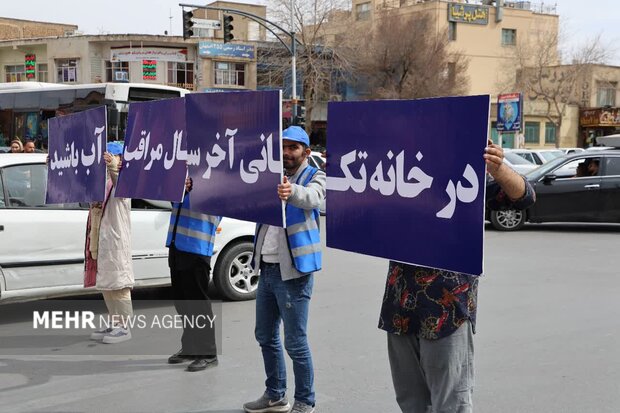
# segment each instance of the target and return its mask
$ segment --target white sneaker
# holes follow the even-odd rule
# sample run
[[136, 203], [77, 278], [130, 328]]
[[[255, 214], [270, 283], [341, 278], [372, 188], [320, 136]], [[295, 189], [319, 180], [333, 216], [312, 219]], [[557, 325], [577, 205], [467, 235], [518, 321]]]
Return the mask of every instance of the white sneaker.
[[129, 329], [122, 327], [116, 327], [108, 333], [103, 337], [102, 342], [108, 344], [113, 344], [122, 342], [131, 339], [131, 333]]
[[90, 339], [93, 340], [98, 340], [96, 341], [102, 340], [104, 336], [112, 331], [113, 329], [114, 328], [111, 327], [107, 328], [96, 330], [92, 333], [91, 332]]

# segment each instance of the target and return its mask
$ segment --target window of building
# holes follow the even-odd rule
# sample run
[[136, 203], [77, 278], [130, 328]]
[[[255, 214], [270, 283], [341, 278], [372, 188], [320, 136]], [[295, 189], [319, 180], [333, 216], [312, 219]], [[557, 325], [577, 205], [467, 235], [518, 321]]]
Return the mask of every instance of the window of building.
[[368, 20], [370, 19], [371, 7], [371, 2], [367, 2], [365, 3], [357, 4], [356, 7], [356, 20]]
[[78, 59], [58, 59], [55, 61], [57, 70], [57, 83], [76, 83], [78, 80]]
[[106, 61], [105, 64], [106, 82], [129, 82], [129, 62], [115, 61]]
[[449, 21], [448, 30], [448, 36], [450, 41], [456, 41], [457, 31], [457, 23], [455, 22]]
[[46, 64], [38, 64], [37, 67], [37, 78], [39, 82], [48, 82], [48, 65]]
[[6, 78], [6, 82], [13, 82], [26, 81], [25, 69], [25, 65], [6, 65], [5, 68]]
[[550, 122], [546, 122], [545, 125], [545, 144], [555, 144], [556, 140], [556, 126], [555, 124]]
[[215, 85], [228, 85], [245, 86], [245, 63], [237, 63], [215, 62]]
[[506, 46], [512, 46], [516, 45], [516, 39], [517, 33], [516, 29], [502, 29], [502, 45]]
[[605, 84], [599, 85], [597, 89], [597, 106], [600, 107], [606, 106], [610, 106], [614, 107], [616, 103], [616, 83], [611, 83], [605, 82]]
[[525, 122], [525, 143], [539, 144], [540, 140], [540, 122]]
[[193, 90], [194, 84], [194, 63], [176, 62], [168, 62], [168, 84], [174, 86], [180, 87], [188, 89]]

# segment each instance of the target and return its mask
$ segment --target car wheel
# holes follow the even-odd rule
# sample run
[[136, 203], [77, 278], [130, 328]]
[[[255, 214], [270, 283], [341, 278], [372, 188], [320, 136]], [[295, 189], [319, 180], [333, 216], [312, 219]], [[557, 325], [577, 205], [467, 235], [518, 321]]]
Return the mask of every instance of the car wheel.
[[524, 226], [526, 217], [525, 210], [520, 210], [511, 209], [507, 210], [491, 211], [490, 216], [492, 225], [496, 230], [505, 231], [513, 231], [518, 230]]
[[252, 266], [253, 243], [248, 241], [242, 241], [229, 246], [221, 252], [214, 269], [213, 280], [216, 287], [222, 296], [230, 300], [237, 301], [255, 299], [258, 282], [258, 274], [255, 273]]

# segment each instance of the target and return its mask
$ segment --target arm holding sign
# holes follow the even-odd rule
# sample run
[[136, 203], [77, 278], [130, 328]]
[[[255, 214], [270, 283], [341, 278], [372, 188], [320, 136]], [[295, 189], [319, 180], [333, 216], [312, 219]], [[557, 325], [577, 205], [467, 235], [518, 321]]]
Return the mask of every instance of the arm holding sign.
[[525, 178], [503, 163], [503, 149], [497, 145], [493, 144], [489, 142], [484, 158], [487, 165], [487, 170], [495, 181], [486, 189], [491, 192], [488, 197], [490, 209], [500, 209], [507, 208], [525, 209], [532, 205], [535, 201], [535, 192], [531, 185]]
[[294, 206], [303, 209], [312, 209], [319, 208], [323, 199], [325, 198], [326, 186], [326, 175], [324, 171], [318, 170], [314, 175], [309, 183], [305, 186], [289, 182], [287, 177], [285, 176], [282, 184], [278, 185], [278, 192], [280, 199], [287, 201]]

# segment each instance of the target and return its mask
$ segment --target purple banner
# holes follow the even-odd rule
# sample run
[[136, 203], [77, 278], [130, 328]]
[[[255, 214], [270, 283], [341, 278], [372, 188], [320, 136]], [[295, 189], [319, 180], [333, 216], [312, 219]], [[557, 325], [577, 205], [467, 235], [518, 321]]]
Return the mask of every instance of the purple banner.
[[106, 168], [103, 154], [106, 149], [107, 126], [106, 119], [106, 107], [102, 106], [97, 108], [65, 116], [52, 118], [48, 120], [49, 153], [46, 204], [103, 201], [105, 194]]
[[186, 109], [188, 140], [188, 157], [189, 173], [193, 180], [192, 207], [205, 213], [272, 225], [284, 226], [284, 208], [277, 195], [277, 186], [283, 178], [281, 147], [281, 91], [263, 91], [256, 92], [222, 93], [197, 93], [186, 96]]
[[182, 200], [187, 169], [187, 142], [185, 130], [185, 102], [183, 98], [137, 103], [132, 103], [129, 108], [128, 122], [123, 155], [123, 166], [120, 172], [116, 193], [116, 197], [139, 198], [178, 202]]
[[329, 163], [327, 184], [329, 204], [327, 216], [327, 246], [429, 267], [478, 275], [482, 273], [485, 178], [484, 150], [487, 143], [490, 97], [481, 96], [440, 98], [408, 101], [384, 101], [328, 103], [328, 149]]

